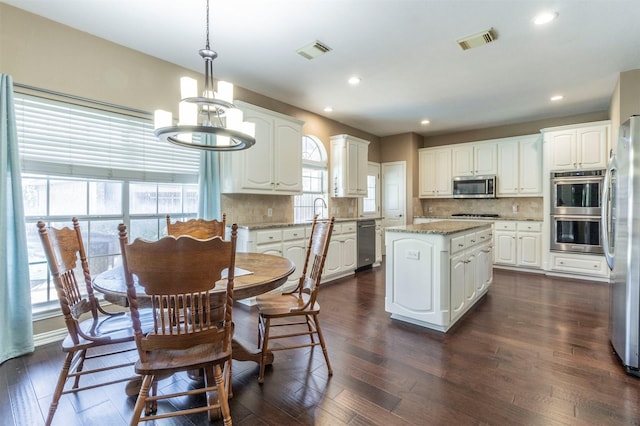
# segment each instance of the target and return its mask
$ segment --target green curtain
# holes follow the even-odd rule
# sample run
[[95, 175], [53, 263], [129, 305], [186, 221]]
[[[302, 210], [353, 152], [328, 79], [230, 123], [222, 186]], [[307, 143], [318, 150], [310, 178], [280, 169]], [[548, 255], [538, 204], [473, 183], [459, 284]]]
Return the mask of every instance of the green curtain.
[[202, 151], [201, 154], [199, 176], [199, 207], [198, 212], [200, 218], [208, 220], [216, 219], [221, 221], [221, 204], [219, 166], [219, 154], [215, 151]]
[[17, 136], [13, 95], [13, 83], [11, 75], [0, 74], [0, 201], [2, 205], [0, 211], [0, 363], [34, 350], [27, 246]]

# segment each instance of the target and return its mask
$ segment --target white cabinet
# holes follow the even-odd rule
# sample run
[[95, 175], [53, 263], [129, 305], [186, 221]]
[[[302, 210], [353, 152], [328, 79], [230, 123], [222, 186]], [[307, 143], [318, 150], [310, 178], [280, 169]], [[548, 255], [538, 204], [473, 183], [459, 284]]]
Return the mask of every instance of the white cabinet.
[[244, 120], [255, 124], [256, 132], [256, 144], [249, 149], [236, 152], [221, 153], [221, 192], [226, 193], [238, 193], [292, 195], [302, 193], [302, 130], [303, 122], [287, 116], [255, 106], [237, 101], [237, 106], [244, 112]]
[[609, 270], [604, 257], [599, 255], [563, 253], [550, 252], [550, 262], [551, 270], [564, 273], [583, 275], [587, 275], [592, 277], [605, 278], [609, 278]]
[[501, 140], [497, 145], [498, 170], [497, 175], [497, 196], [508, 196], [512, 197], [523, 196], [542, 196], [542, 145], [540, 135], [531, 135]]
[[383, 256], [382, 237], [383, 229], [381, 220], [377, 219], [375, 221], [375, 261], [373, 266], [377, 266], [381, 264]]
[[471, 176], [494, 175], [497, 173], [497, 147], [495, 142], [481, 142], [475, 143], [456, 145], [452, 146], [452, 176]]
[[[289, 276], [287, 282], [279, 288], [273, 291], [275, 293], [292, 290], [296, 287], [303, 270], [306, 253], [306, 247], [311, 230], [311, 226], [294, 226], [290, 227], [285, 226], [265, 229], [250, 229], [242, 227], [238, 229], [237, 252], [256, 252], [286, 257], [293, 262], [296, 268], [294, 272]], [[253, 299], [247, 304], [254, 304]]]
[[542, 264], [541, 233], [542, 223], [534, 221], [496, 221], [494, 226], [495, 228], [495, 263], [499, 265], [504, 265], [531, 268], [540, 268]]
[[485, 227], [475, 227], [450, 235], [436, 233], [408, 232], [390, 229], [386, 229], [387, 252], [385, 311], [392, 313], [391, 317], [441, 331], [446, 331], [486, 293], [492, 278], [490, 252], [490, 243], [491, 235], [491, 227], [488, 223]]
[[352, 222], [335, 223], [328, 250], [323, 271], [322, 282], [328, 281], [345, 276], [353, 274], [357, 265], [357, 246], [356, 221]]
[[425, 148], [419, 150], [419, 198], [427, 198], [452, 197], [451, 148]]
[[607, 165], [609, 144], [610, 124], [609, 120], [601, 122], [578, 125], [543, 129], [545, 142], [549, 147], [549, 170], [600, 169], [604, 169]]
[[367, 195], [368, 146], [370, 142], [348, 135], [331, 136], [331, 168], [332, 178], [330, 184], [333, 187], [331, 193], [333, 197], [363, 197]]

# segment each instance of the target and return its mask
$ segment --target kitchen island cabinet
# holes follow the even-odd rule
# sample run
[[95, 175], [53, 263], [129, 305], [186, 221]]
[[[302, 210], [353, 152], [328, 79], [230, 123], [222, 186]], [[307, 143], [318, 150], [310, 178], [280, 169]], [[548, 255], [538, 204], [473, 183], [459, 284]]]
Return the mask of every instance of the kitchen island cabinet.
[[386, 228], [386, 286], [385, 309], [391, 313], [391, 318], [408, 322], [436, 330], [445, 332], [459, 320], [487, 291], [492, 281], [492, 261], [491, 224], [486, 222], [439, 221], [430, 223]]

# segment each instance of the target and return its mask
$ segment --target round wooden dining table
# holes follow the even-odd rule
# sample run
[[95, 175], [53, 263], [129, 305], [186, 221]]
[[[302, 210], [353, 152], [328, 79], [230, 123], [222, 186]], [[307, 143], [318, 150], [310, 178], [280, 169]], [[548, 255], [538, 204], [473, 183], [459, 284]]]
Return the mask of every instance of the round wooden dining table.
[[[277, 288], [284, 284], [295, 269], [293, 262], [286, 258], [267, 254], [257, 253], [237, 252], [235, 257], [236, 267], [234, 281], [234, 300], [244, 299], [257, 296]], [[128, 306], [126, 292], [126, 285], [123, 268], [119, 266], [104, 272], [94, 277], [93, 282], [94, 289], [104, 295], [105, 300], [121, 306]], [[234, 337], [232, 349], [233, 359], [240, 361], [253, 361], [260, 364], [261, 351], [257, 349], [250, 350]], [[145, 306], [145, 299], [149, 299], [142, 288], [136, 286], [136, 295], [141, 306]], [[219, 282], [216, 286], [222, 297], [226, 289], [226, 283]], [[269, 355], [268, 363], [273, 362], [273, 354]]]

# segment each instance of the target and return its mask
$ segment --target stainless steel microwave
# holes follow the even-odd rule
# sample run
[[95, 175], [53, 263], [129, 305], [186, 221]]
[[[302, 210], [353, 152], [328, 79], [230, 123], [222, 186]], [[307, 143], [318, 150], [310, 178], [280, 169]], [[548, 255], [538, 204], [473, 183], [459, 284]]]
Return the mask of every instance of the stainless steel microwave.
[[496, 198], [496, 175], [488, 175], [486, 176], [458, 176], [453, 178], [453, 198]]

